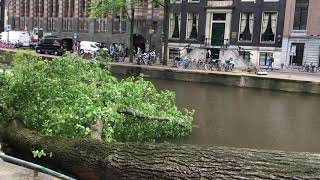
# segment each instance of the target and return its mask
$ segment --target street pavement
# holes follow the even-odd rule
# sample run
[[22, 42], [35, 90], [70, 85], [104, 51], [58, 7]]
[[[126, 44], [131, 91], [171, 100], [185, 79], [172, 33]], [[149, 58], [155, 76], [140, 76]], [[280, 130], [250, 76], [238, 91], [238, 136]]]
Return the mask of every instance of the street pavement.
[[[235, 69], [231, 72], [217, 71], [208, 71], [200, 69], [180, 69], [172, 67], [170, 64], [167, 66], [163, 66], [159, 64], [147, 65], [138, 65], [134, 62], [135, 63], [128, 63], [127, 59], [126, 62], [120, 62], [112, 63], [118, 65], [139, 66], [143, 66], [147, 68], [162, 68], [176, 70], [186, 71], [204, 73], [211, 73], [228, 74], [233, 75], [250, 76], [263, 77], [267, 78], [282, 79], [292, 80], [303, 81], [308, 81], [313, 82], [320, 83], [320, 72], [315, 73], [307, 72], [300, 72], [297, 70], [284, 71], [280, 70], [267, 71], [268, 75], [258, 75], [254, 73], [250, 73], [239, 69]], [[261, 70], [264, 71], [266, 70]]]
[[[236, 69], [232, 72], [222, 72], [212, 71], [212, 73], [220, 73], [236, 75], [242, 75], [253, 76], [270, 78], [283, 79], [294, 80], [303, 81], [320, 82], [320, 72], [315, 73], [307, 72], [300, 72], [296, 69], [290, 68], [291, 69], [281, 70], [277, 69], [272, 71], [268, 71], [268, 75], [257, 75], [255, 74], [242, 71], [240, 69]], [[167, 66], [163, 66], [158, 63], [151, 65], [153, 66], [146, 65], [144, 66], [148, 67], [172, 69], [177, 70], [177, 68], [173, 68], [171, 64], [170, 65], [171, 62], [170, 59], [168, 63], [169, 65]], [[125, 57], [125, 62], [116, 63], [112, 63], [114, 64], [133, 65], [137, 65], [135, 61], [133, 62], [135, 63], [129, 63], [129, 59]], [[196, 69], [192, 69], [187, 71], [200, 72], [198, 73], [204, 72], [208, 73], [208, 71]], [[49, 58], [53, 58], [56, 56], [50, 55], [46, 55], [42, 54], [41, 56], [43, 56]], [[10, 49], [7, 51], [16, 51], [16, 49]]]
[[[23, 167], [17, 166], [13, 164], [5, 162], [0, 158], [0, 180], [59, 180], [59, 179], [45, 174], [41, 173], [38, 174], [38, 177], [34, 177], [34, 171]], [[1, 143], [0, 145], [0, 154], [1, 152]]]

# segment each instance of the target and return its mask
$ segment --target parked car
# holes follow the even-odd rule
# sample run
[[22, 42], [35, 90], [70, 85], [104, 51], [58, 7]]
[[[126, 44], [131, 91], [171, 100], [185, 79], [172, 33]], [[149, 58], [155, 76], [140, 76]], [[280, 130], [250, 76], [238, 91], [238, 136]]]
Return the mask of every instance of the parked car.
[[7, 43], [15, 45], [15, 47], [29, 47], [30, 39], [31, 39], [29, 33], [24, 31], [10, 31], [8, 32], [2, 32], [1, 35], [1, 42], [3, 43]]
[[101, 48], [101, 44], [96, 42], [90, 41], [82, 41], [80, 42], [80, 46], [79, 50], [80, 54], [85, 54], [90, 53], [88, 54], [93, 54], [97, 53], [100, 49]]
[[45, 53], [57, 55], [61, 55], [65, 53], [64, 52], [68, 51], [72, 53], [73, 51], [73, 40], [72, 38], [57, 36], [45, 36], [36, 47], [36, 52], [39, 53]]

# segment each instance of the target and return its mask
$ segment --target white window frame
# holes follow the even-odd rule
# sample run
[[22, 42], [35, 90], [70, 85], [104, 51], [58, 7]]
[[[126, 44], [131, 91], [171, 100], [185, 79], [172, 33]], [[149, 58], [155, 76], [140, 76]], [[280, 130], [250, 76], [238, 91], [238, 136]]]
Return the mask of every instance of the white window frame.
[[[261, 18], [260, 37], [260, 43], [269, 44], [274, 44], [276, 41], [277, 35], [278, 23], [277, 25], [278, 21], [278, 17], [279, 19], [278, 15], [279, 15], [278, 11], [263, 11], [262, 14]], [[277, 16], [276, 21], [276, 26], [275, 30], [276, 29], [274, 33], [275, 36], [273, 41], [262, 41], [263, 27], [263, 23], [264, 13], [276, 13]]]
[[[197, 12], [188, 12], [187, 15], [186, 30], [186, 39], [189, 40], [197, 40], [199, 36], [199, 28], [200, 22], [199, 24], [200, 14]], [[189, 30], [188, 26], [189, 20], [189, 16], [192, 14], [197, 14], [198, 16], [198, 20], [197, 18], [198, 23], [197, 38], [189, 38], [189, 36], [190, 32], [188, 32], [192, 30]]]
[[253, 28], [252, 32], [253, 31], [251, 36], [251, 40], [250, 41], [246, 40], [240, 40], [240, 36], [241, 32], [240, 33], [241, 27], [241, 14], [246, 13], [253, 13], [253, 17], [255, 20], [255, 13], [253, 12], [240, 12], [239, 22], [238, 35], [238, 42], [245, 43], [251, 43], [253, 40], [254, 35], [254, 31], [255, 21], [253, 21]]

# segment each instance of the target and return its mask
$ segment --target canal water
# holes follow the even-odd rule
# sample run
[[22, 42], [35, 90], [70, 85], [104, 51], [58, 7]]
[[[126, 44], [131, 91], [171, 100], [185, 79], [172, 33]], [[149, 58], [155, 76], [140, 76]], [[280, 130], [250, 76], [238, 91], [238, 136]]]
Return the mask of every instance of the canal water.
[[148, 79], [155, 83], [157, 89], [168, 89], [176, 92], [177, 104], [179, 108], [184, 107], [195, 110], [195, 126], [191, 137], [181, 141], [183, 143], [202, 145], [212, 145], [273, 150], [298, 151], [315, 152], [320, 153], [320, 96], [308, 94], [300, 94], [279, 92], [254, 89], [245, 89], [233, 87], [226, 87], [203, 83], [191, 83], [179, 81], [173, 81]]

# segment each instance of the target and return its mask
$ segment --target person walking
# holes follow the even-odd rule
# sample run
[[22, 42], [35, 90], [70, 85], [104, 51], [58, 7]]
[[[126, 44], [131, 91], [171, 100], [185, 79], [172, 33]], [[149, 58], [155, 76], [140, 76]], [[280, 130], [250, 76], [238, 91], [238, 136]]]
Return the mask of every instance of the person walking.
[[270, 70], [269, 69], [272, 71], [273, 70], [273, 66], [274, 58], [270, 55], [269, 54], [267, 61], [268, 59], [268, 66], [266, 70]]

